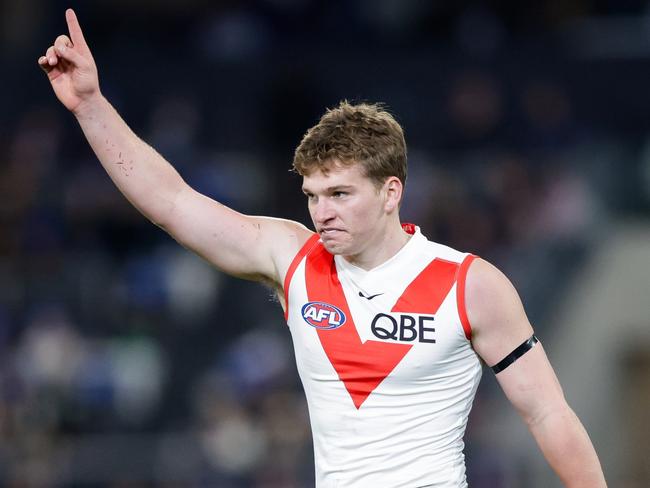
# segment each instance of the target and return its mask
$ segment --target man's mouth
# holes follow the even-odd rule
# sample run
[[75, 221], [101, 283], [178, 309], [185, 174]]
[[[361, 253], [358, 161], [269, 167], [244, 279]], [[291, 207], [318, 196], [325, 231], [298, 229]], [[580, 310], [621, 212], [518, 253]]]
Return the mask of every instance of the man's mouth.
[[318, 233], [322, 236], [327, 236], [334, 235], [337, 233], [341, 232], [341, 229], [335, 228], [321, 228]]

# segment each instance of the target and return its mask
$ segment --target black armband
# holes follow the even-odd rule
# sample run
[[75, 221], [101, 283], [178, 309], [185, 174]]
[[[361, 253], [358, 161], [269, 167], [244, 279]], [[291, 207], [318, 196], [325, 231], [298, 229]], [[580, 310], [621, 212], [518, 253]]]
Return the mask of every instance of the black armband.
[[503, 359], [491, 368], [494, 372], [496, 374], [504, 370], [522, 356], [532, 349], [537, 342], [539, 342], [536, 336], [533, 334], [531, 337], [515, 349]]

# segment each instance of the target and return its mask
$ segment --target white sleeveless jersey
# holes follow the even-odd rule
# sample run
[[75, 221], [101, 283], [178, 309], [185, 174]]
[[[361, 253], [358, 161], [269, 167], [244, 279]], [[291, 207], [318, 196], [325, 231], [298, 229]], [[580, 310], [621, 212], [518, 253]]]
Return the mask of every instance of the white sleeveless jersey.
[[307, 398], [314, 444], [316, 484], [319, 488], [360, 487], [466, 487], [463, 437], [469, 413], [481, 374], [480, 362], [469, 341], [471, 331], [464, 305], [464, 281], [469, 264], [474, 257], [428, 240], [412, 225], [412, 237], [396, 255], [376, 268], [366, 271], [348, 263], [343, 257], [329, 254], [315, 234], [304, 246], [292, 262], [285, 280], [286, 313], [293, 340], [297, 365]]

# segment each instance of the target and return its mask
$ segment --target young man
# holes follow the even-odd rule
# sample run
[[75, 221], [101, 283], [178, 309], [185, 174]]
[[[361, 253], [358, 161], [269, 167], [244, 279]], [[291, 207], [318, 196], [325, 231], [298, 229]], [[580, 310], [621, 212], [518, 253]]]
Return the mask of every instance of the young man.
[[314, 440], [317, 485], [323, 487], [466, 486], [462, 439], [481, 369], [479, 357], [492, 367], [505, 394], [524, 419], [549, 463], [568, 488], [606, 486], [598, 458], [582, 425], [567, 404], [541, 344], [537, 342], [517, 294], [505, 276], [487, 262], [427, 240], [415, 226], [400, 224], [399, 207], [406, 177], [406, 149], [401, 128], [390, 115], [376, 106], [343, 104], [325, 114], [318, 125], [309, 130], [295, 153], [294, 167], [303, 177], [303, 186], [316, 233], [293, 221], [242, 215], [194, 191], [160, 155], [138, 138], [100, 93], [96, 67], [73, 10], [65, 12], [70, 36], [60, 35], [38, 62], [47, 74], [56, 96], [76, 117], [90, 145], [115, 184], [144, 215], [225, 273], [272, 284], [282, 304], [293, 337], [297, 363], [308, 401]]

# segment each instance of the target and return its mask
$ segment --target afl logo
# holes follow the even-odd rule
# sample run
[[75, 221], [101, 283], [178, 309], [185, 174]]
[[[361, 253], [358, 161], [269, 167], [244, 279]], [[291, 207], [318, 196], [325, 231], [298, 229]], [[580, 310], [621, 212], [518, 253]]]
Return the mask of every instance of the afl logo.
[[313, 302], [309, 302], [303, 305], [301, 312], [304, 319], [308, 324], [315, 328], [324, 330], [335, 329], [342, 326], [345, 323], [346, 319], [344, 312], [337, 307], [328, 303], [315, 301]]

